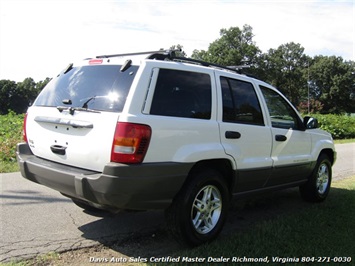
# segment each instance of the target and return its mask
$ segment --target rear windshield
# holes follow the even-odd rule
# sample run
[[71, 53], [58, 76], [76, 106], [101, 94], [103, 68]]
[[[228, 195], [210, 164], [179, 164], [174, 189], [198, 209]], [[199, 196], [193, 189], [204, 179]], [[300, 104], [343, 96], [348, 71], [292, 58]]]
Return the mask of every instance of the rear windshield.
[[55, 78], [51, 80], [39, 95], [34, 103], [35, 106], [58, 106], [79, 107], [102, 111], [121, 112], [123, 108], [130, 88], [138, 68], [138, 66], [130, 66], [126, 71], [120, 72], [121, 65], [91, 65], [87, 66], [75, 67], [65, 71]]

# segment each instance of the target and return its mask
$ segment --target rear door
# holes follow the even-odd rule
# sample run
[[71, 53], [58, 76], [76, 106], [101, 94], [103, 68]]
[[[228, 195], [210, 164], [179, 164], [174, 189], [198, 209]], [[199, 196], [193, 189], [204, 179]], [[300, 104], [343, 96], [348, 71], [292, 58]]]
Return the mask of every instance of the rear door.
[[221, 141], [226, 153], [230, 155], [235, 159], [237, 167], [237, 180], [235, 185], [234, 192], [239, 192], [261, 188], [265, 185], [272, 168], [271, 152], [272, 144], [271, 129], [265, 125], [263, 112], [259, 101], [258, 96], [253, 84], [248, 79], [241, 77], [235, 79], [235, 75], [217, 74], [216, 80], [217, 80], [221, 100], [220, 131]]
[[98, 171], [102, 171], [104, 167], [110, 160], [113, 137], [119, 115], [123, 108], [128, 93], [138, 67], [132, 66], [124, 72], [120, 71], [120, 65], [102, 64], [102, 60], [96, 60], [92, 66], [89, 61], [85, 65], [75, 66], [71, 65], [48, 84], [40, 94], [32, 107], [28, 110], [26, 130], [28, 142], [32, 151], [36, 156], [67, 165]]

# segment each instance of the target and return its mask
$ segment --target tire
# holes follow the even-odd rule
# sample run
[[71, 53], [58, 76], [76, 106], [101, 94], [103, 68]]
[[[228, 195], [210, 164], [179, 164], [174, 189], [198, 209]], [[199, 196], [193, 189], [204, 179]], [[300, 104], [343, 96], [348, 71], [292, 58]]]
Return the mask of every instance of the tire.
[[190, 177], [190, 181], [183, 187], [170, 206], [166, 211], [166, 218], [168, 229], [174, 238], [182, 245], [195, 246], [211, 241], [216, 238], [222, 229], [226, 219], [228, 211], [229, 199], [229, 193], [224, 177], [218, 172], [211, 169], [206, 169], [195, 174]]
[[315, 168], [313, 172], [309, 178], [308, 182], [300, 187], [300, 193], [302, 197], [305, 201], [312, 202], [321, 202], [325, 200], [329, 193], [332, 177], [332, 165], [330, 161], [328, 156], [324, 154], [321, 154], [318, 159]]

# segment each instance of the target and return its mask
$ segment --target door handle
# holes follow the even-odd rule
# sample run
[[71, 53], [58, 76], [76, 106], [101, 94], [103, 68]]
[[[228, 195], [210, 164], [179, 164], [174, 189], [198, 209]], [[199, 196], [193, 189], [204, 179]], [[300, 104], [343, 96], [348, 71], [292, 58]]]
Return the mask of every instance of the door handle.
[[228, 139], [239, 139], [241, 136], [242, 135], [238, 132], [234, 131], [226, 131], [225, 133], [225, 137]]
[[53, 153], [61, 155], [65, 155], [66, 153], [66, 148], [68, 148], [63, 146], [57, 145], [53, 145], [51, 146], [50, 147], [50, 148]]
[[275, 135], [275, 140], [277, 141], [281, 141], [282, 142], [287, 140], [287, 137], [283, 135]]

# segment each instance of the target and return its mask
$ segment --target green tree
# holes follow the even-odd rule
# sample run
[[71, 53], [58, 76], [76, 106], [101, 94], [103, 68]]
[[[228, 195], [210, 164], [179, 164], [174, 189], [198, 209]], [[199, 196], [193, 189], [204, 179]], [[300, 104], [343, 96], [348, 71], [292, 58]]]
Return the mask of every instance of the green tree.
[[355, 112], [355, 62], [351, 61], [344, 61], [342, 57], [330, 56], [315, 56], [312, 61], [309, 71], [309, 82], [311, 97], [323, 103], [323, 113], [342, 113], [346, 112], [348, 113]]
[[293, 104], [298, 105], [304, 96], [307, 95], [307, 75], [306, 75], [310, 58], [304, 54], [304, 48], [299, 44], [293, 42], [281, 45], [276, 49], [270, 49], [264, 59], [264, 68], [267, 74], [265, 75], [265, 80], [276, 87], [288, 97]]
[[37, 95], [36, 86], [36, 84], [32, 78], [27, 78], [22, 82], [17, 83], [16, 92], [12, 97], [11, 100], [11, 110], [12, 110], [17, 113], [25, 113], [29, 105], [31, 105], [33, 101]]
[[10, 110], [18, 114], [26, 112], [27, 108], [33, 103], [39, 93], [51, 79], [47, 78], [46, 79], [37, 83], [36, 84], [32, 78], [27, 78], [23, 81], [18, 83], [8, 80], [0, 80], [0, 114], [7, 114]]
[[45, 80], [37, 82], [36, 85], [36, 97], [51, 80], [52, 79], [47, 77]]
[[8, 113], [8, 109], [9, 111], [12, 107], [12, 104], [11, 99], [16, 93], [16, 89], [17, 85], [16, 82], [8, 80], [0, 80], [0, 113], [1, 115], [6, 114]]
[[253, 40], [254, 36], [252, 32], [252, 27], [248, 25], [244, 25], [242, 30], [238, 27], [232, 27], [228, 29], [224, 29], [224, 28], [220, 30], [220, 38], [211, 43], [207, 51], [203, 50], [193, 50], [192, 58], [209, 62], [225, 66], [232, 66], [247, 65], [251, 66], [257, 62], [258, 57], [261, 53], [261, 51], [255, 44]]

